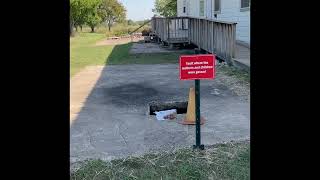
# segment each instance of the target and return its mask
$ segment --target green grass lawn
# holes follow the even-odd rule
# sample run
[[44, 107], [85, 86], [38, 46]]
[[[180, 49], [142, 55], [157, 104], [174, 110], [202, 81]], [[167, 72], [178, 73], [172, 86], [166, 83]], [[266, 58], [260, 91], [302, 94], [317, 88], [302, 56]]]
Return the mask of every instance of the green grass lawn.
[[156, 154], [147, 154], [141, 157], [131, 157], [124, 159], [118, 159], [110, 162], [106, 162], [99, 160], [93, 160], [85, 162], [77, 171], [71, 174], [71, 179], [95, 179], [99, 180], [106, 179], [230, 179], [245, 180], [250, 179], [250, 142], [246, 141], [245, 142], [231, 143], [216, 145], [212, 147], [206, 147], [206, 150], [202, 151], [193, 151], [191, 148], [178, 150], [174, 152], [167, 153], [167, 152]]
[[240, 70], [237, 68], [236, 67], [222, 66], [223, 67], [219, 67], [218, 66], [217, 71], [220, 71], [227, 75], [231, 77], [235, 77], [236, 78], [240, 81], [243, 82], [250, 83], [250, 74], [248, 72], [241, 70]]
[[180, 53], [162, 53], [142, 54], [129, 54], [128, 51], [129, 51], [131, 46], [132, 46], [132, 42], [128, 44], [122, 45], [117, 45], [115, 46], [111, 55], [108, 59], [108, 63], [106, 63], [111, 65], [128, 64], [152, 64], [173, 63], [178, 63], [179, 61], [179, 56], [182, 54], [190, 54], [189, 50], [178, 52]]
[[101, 34], [93, 33], [79, 33], [76, 37], [72, 37], [70, 40], [70, 70], [71, 76], [72, 76], [81, 70], [85, 67], [89, 65], [104, 65], [106, 62], [108, 57], [112, 51], [113, 47], [114, 46], [92, 46], [99, 40], [105, 38], [105, 35]]
[[129, 55], [129, 51], [133, 43], [118, 45], [94, 46], [96, 42], [107, 37], [103, 34], [97, 33], [78, 33], [76, 37], [72, 37], [70, 40], [70, 67], [71, 65], [70, 75], [72, 76], [80, 71], [87, 66], [92, 65], [104, 65], [108, 64], [112, 65], [123, 64], [150, 64], [173, 63], [178, 63], [179, 57], [182, 54], [189, 54], [191, 51], [183, 51], [180, 53], [165, 53], [149, 54]]

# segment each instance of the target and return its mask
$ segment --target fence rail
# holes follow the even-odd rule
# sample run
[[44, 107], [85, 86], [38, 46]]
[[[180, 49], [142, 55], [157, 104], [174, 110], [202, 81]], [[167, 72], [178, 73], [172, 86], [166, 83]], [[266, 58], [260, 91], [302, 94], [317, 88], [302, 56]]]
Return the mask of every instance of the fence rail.
[[231, 59], [235, 57], [236, 35], [236, 23], [230, 22], [212, 20], [187, 17], [174, 17], [166, 18], [154, 17], [151, 22], [152, 26], [152, 31], [163, 41], [170, 44], [173, 43], [192, 43], [196, 45], [200, 48], [214, 54], [219, 58], [225, 60], [228, 64], [233, 65], [233, 60]]

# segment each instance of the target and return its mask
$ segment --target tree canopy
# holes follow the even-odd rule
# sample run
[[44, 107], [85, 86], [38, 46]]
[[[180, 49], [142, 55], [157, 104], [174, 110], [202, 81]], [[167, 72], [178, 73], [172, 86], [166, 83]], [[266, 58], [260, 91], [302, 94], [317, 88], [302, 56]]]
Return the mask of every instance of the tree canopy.
[[70, 0], [70, 35], [72, 34], [73, 28], [78, 26], [82, 27], [82, 25], [89, 25], [93, 33], [94, 32], [94, 28], [98, 25], [103, 22], [107, 22], [110, 30], [114, 22], [121, 22], [125, 20], [126, 16], [126, 11], [123, 5], [117, 0]]
[[156, 0], [155, 3], [155, 8], [156, 12], [160, 14], [161, 16], [168, 17], [173, 17], [177, 15], [177, 0]]
[[109, 32], [114, 22], [123, 22], [126, 18], [126, 10], [124, 6], [119, 2], [116, 0], [103, 0], [99, 8], [100, 16], [101, 17], [103, 21], [107, 22], [108, 28], [109, 26]]

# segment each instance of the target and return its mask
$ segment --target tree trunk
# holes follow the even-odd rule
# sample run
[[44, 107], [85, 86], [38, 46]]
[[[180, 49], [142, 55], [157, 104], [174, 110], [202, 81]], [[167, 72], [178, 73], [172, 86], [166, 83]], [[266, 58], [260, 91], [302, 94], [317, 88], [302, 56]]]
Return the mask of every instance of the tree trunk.
[[94, 28], [96, 27], [92, 26], [91, 27], [91, 33], [94, 33]]
[[78, 26], [75, 26], [76, 30], [77, 33], [78, 31]]
[[111, 30], [111, 25], [109, 23], [108, 27], [110, 33]]
[[81, 33], [82, 31], [82, 25], [80, 25]]

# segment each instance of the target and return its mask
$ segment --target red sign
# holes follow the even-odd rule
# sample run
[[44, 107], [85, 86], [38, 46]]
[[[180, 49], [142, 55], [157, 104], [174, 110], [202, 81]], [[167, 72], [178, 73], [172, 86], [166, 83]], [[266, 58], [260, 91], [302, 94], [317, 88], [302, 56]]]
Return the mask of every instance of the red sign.
[[180, 56], [180, 80], [186, 80], [205, 79], [214, 79], [215, 71], [215, 56], [211, 54], [207, 54], [203, 55], [186, 55]]

